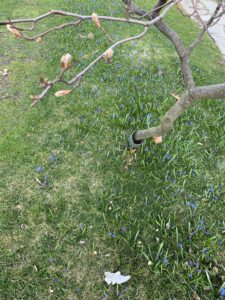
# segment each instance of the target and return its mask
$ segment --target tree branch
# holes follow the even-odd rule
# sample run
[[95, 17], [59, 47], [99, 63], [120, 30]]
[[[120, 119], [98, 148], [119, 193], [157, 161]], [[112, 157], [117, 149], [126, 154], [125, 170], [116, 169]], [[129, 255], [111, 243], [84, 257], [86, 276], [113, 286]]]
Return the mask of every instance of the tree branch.
[[213, 14], [207, 23], [203, 25], [203, 29], [202, 30], [199, 34], [197, 38], [195, 40], [190, 46], [188, 50], [189, 57], [192, 52], [197, 46], [201, 41], [202, 38], [204, 34], [213, 22], [218, 16], [219, 15], [217, 15], [219, 11], [222, 6], [222, 2], [220, 2], [217, 6]]
[[[61, 10], [52, 10], [47, 13], [41, 15], [35, 18], [19, 19], [10, 20], [2, 22], [0, 22], [0, 26], [3, 25], [9, 25], [21, 23], [30, 23], [34, 24], [52, 15], [58, 15], [62, 16], [71, 17], [81, 20], [92, 20], [92, 15], [86, 16], [80, 15], [75, 13], [63, 11]], [[120, 18], [107, 16], [98, 16], [99, 19], [102, 20], [117, 22], [123, 22], [140, 25], [145, 26], [147, 25], [147, 22], [137, 20], [133, 19]]]
[[140, 130], [135, 133], [134, 138], [137, 141], [144, 140], [151, 137], [162, 136], [166, 134], [171, 130], [176, 119], [185, 111], [197, 101], [209, 99], [225, 98], [225, 82], [224, 84], [220, 84], [207, 86], [203, 86], [195, 87], [188, 91], [184, 92], [180, 99], [169, 109], [163, 117], [161, 122], [159, 126], [143, 130]]
[[[162, 33], [171, 41], [175, 48], [178, 54], [180, 61], [181, 61], [183, 78], [187, 89], [191, 89], [195, 85], [191, 70], [189, 59], [188, 52], [178, 34], [161, 20], [160, 20], [154, 24], [157, 29]], [[162, 1], [158, 1], [157, 5], [154, 7], [154, 8], [153, 12], [149, 13], [144, 10], [137, 7], [132, 3], [131, 4], [131, 10], [138, 15], [144, 16], [145, 15], [146, 20], [152, 20], [152, 18], [155, 18], [158, 13], [162, 8], [161, 8], [163, 4], [166, 5], [164, 4], [168, 1], [164, 0]], [[157, 11], [157, 6], [158, 4], [159, 6], [158, 10]], [[127, 0], [122, 1], [126, 3]]]

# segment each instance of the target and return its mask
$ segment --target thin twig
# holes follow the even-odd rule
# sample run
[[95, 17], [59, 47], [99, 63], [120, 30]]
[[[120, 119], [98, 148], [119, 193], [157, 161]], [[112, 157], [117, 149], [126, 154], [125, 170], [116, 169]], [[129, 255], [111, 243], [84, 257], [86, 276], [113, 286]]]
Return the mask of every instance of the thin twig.
[[[17, 19], [0, 22], [0, 26], [10, 24], [10, 25], [20, 23], [36, 23], [52, 15], [56, 15], [67, 16], [79, 19], [80, 20], [91, 20], [92, 18], [92, 16], [91, 15], [87, 16], [80, 15], [75, 13], [63, 11], [61, 10], [52, 10], [47, 13], [40, 15], [39, 16], [35, 18], [21, 19]], [[107, 16], [99, 16], [97, 17], [101, 20], [117, 22], [125, 22], [139, 25], [146, 26], [146, 22], [140, 21], [139, 20], [122, 18]]]
[[204, 24], [204, 26], [202, 30], [194, 41], [190, 46], [188, 50], [189, 54], [189, 56], [192, 52], [197, 46], [201, 41], [202, 38], [204, 34], [212, 23], [216, 18], [217, 17], [217, 13], [218, 13], [222, 5], [222, 3], [219, 3], [216, 8], [214, 12], [211, 17], [207, 23], [208, 24]]
[[148, 29], [148, 27], [145, 27], [143, 32], [141, 34], [131, 37], [121, 40], [112, 45], [112, 46], [102, 53], [93, 61], [83, 70], [71, 80], [68, 82], [71, 84], [75, 83], [78, 79], [79, 78], [81, 77], [94, 66], [97, 62], [103, 58], [105, 52], [109, 49], [113, 49], [120, 45], [134, 40], [139, 39], [145, 35]]

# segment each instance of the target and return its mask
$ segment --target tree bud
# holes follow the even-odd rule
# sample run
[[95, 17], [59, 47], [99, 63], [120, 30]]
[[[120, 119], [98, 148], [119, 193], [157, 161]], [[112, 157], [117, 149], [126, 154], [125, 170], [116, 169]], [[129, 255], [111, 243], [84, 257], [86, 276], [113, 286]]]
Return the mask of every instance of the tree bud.
[[62, 69], [69, 69], [67, 68], [71, 67], [72, 56], [68, 53], [64, 55], [61, 57], [61, 65]]
[[110, 48], [103, 54], [103, 57], [106, 63], [112, 63], [113, 50], [114, 49]]
[[95, 13], [93, 13], [92, 16], [92, 20], [99, 29], [101, 26], [101, 24], [97, 14]]

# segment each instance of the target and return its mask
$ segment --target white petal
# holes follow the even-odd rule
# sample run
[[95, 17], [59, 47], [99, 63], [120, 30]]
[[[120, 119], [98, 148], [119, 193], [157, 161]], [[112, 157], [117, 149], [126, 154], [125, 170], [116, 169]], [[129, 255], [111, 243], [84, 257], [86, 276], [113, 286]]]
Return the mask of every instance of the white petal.
[[119, 272], [113, 273], [109, 272], [105, 272], [105, 280], [109, 285], [112, 284], [112, 285], [117, 284], [121, 284], [127, 281], [132, 277], [128, 275], [126, 276], [121, 275], [121, 273]]

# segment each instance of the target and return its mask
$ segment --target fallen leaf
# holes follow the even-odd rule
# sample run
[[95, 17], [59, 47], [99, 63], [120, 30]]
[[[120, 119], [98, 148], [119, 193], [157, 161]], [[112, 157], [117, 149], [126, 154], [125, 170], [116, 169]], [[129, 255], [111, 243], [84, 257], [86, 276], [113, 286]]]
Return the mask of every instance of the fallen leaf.
[[1, 71], [0, 72], [0, 73], [4, 79], [5, 78], [8, 76], [8, 69], [6, 68], [4, 69]]
[[175, 94], [171, 93], [171, 94], [176, 100], [180, 100], [181, 99], [180, 96], [179, 96]]
[[135, 148], [131, 148], [130, 150], [129, 148], [129, 152], [132, 156], [133, 155], [137, 153], [137, 149]]
[[14, 35], [17, 37], [22, 37], [22, 33], [11, 25], [9, 24], [6, 26], [9, 31]]
[[105, 280], [109, 286], [111, 283], [112, 285], [117, 284], [121, 284], [127, 282], [131, 277], [130, 275], [124, 276], [123, 274], [122, 276], [120, 272], [113, 273], [109, 272], [105, 272]]
[[154, 142], [157, 144], [163, 143], [162, 142], [162, 136], [155, 136], [157, 137], [153, 137]]
[[39, 100], [40, 98], [40, 96], [38, 95], [34, 96], [36, 95], [30, 95], [30, 98], [33, 100]]
[[61, 90], [55, 93], [56, 98], [57, 97], [61, 97], [66, 95], [70, 93], [71, 93], [72, 90]]
[[82, 245], [83, 245], [87, 242], [83, 240], [82, 240], [78, 242]]
[[201, 300], [201, 299], [195, 291], [193, 294], [194, 295], [192, 295], [195, 300]]
[[48, 79], [46, 78], [47, 79], [41, 78], [40, 79], [40, 86], [41, 88], [45, 88], [48, 84]]

